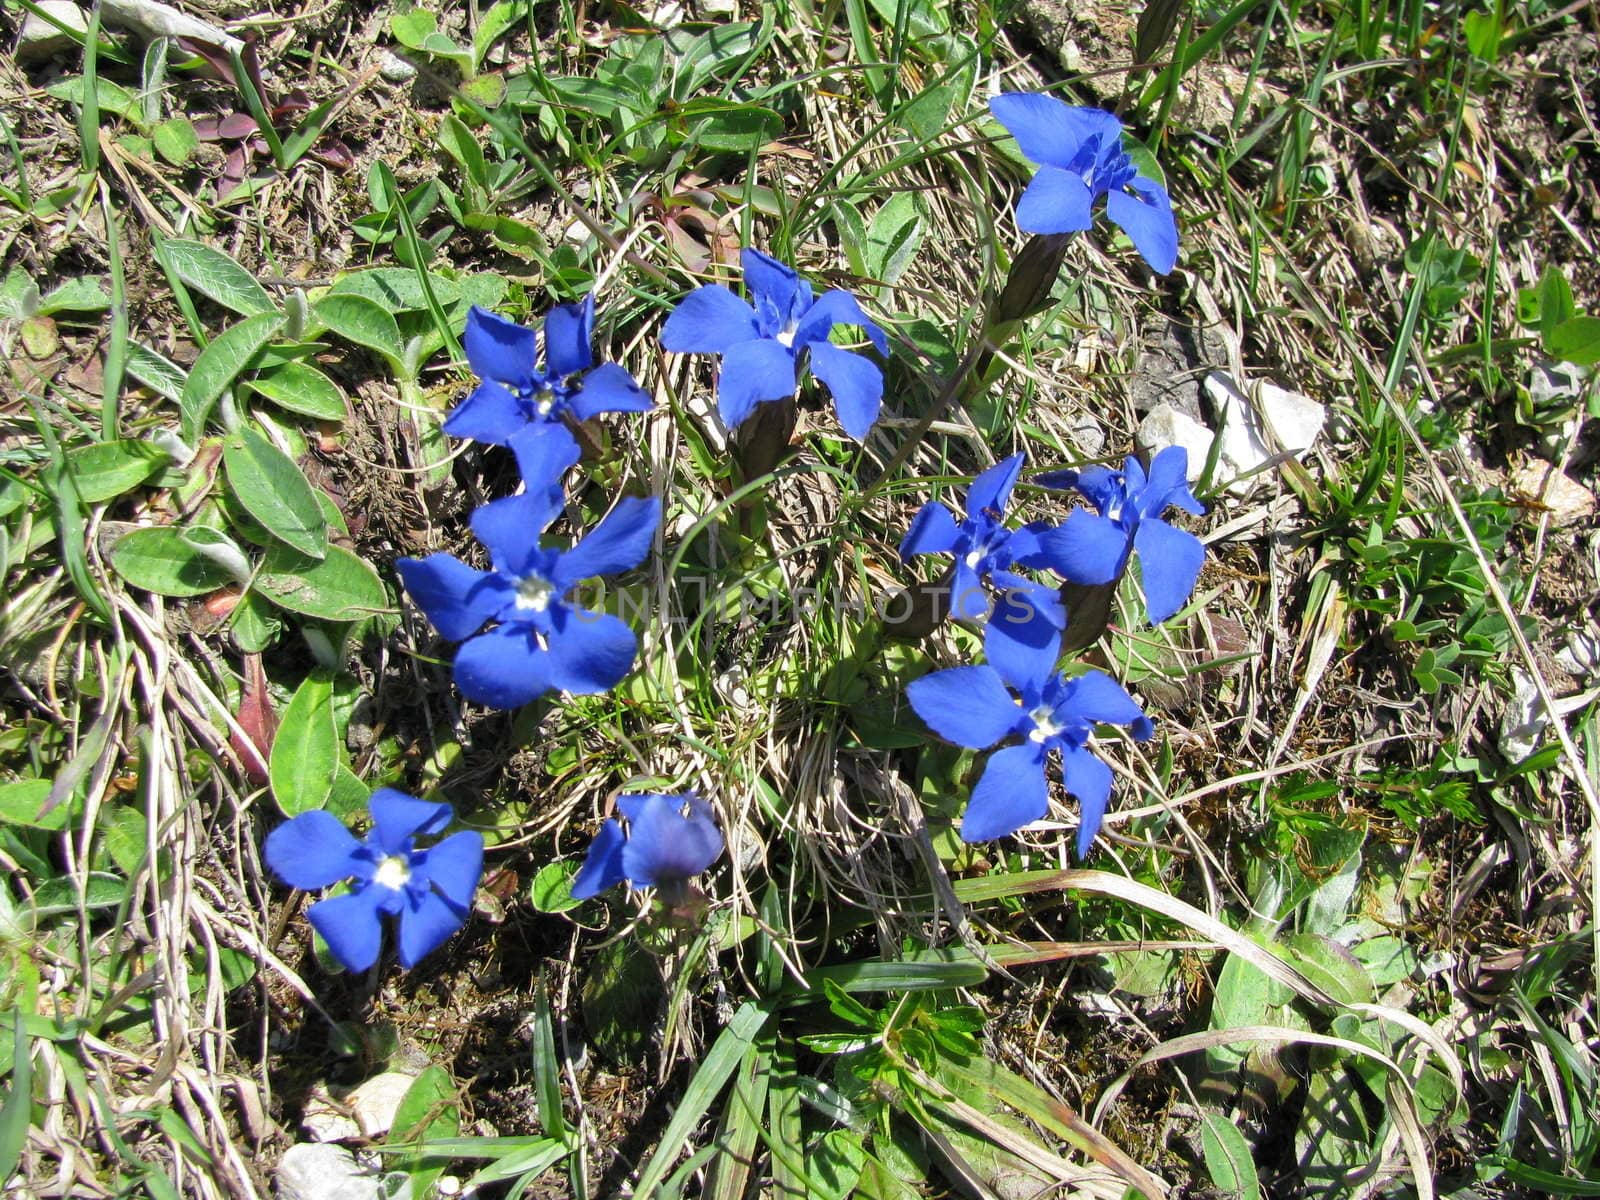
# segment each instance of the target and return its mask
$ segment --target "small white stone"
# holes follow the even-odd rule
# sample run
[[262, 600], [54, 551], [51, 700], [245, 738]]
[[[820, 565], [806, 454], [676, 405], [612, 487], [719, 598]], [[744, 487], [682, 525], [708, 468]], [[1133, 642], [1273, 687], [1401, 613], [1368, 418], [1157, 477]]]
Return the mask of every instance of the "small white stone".
[[300, 1143], [290, 1147], [281, 1158], [275, 1173], [276, 1188], [279, 1200], [384, 1200], [382, 1187], [378, 1179], [363, 1170], [349, 1150], [337, 1146], [313, 1143]]
[[1520, 763], [1529, 757], [1537, 747], [1550, 718], [1540, 701], [1534, 679], [1527, 673], [1519, 669], [1513, 669], [1514, 695], [1507, 703], [1502, 717], [1498, 745], [1499, 749], [1512, 764]]
[[405, 84], [416, 78], [418, 71], [415, 65], [388, 50], [380, 49], [377, 53], [377, 62], [379, 74], [385, 81], [395, 84]]
[[1564, 401], [1575, 401], [1581, 393], [1586, 372], [1583, 368], [1569, 362], [1540, 361], [1533, 366], [1528, 383], [1529, 398], [1536, 410], [1551, 408]]
[[396, 1113], [404, 1097], [415, 1081], [413, 1075], [392, 1071], [382, 1073], [365, 1081], [352, 1091], [345, 1100], [365, 1137], [375, 1138], [387, 1133], [393, 1126]]
[[1204, 470], [1215, 436], [1193, 417], [1167, 404], [1160, 404], [1151, 410], [1136, 431], [1135, 440], [1140, 449], [1152, 456], [1167, 447], [1175, 445], [1183, 447], [1187, 453], [1187, 472], [1190, 483], [1198, 480]]
[[739, 0], [698, 0], [696, 7], [704, 19], [725, 19], [732, 20], [737, 18], [739, 14]]
[[[1220, 457], [1222, 479], [1232, 480], [1263, 467], [1279, 448], [1298, 459], [1314, 445], [1326, 421], [1326, 408], [1308, 397], [1261, 381], [1251, 386], [1253, 401], [1227, 372], [1212, 371], [1203, 384], [1223, 424]], [[1229, 490], [1241, 495], [1253, 487], [1259, 476], [1252, 475], [1250, 479], [1229, 484]], [[1269, 448], [1269, 436], [1275, 445]]]
[[[73, 37], [37, 13], [29, 11], [24, 18], [15, 51], [15, 58], [20, 63], [37, 62], [71, 50], [79, 44]], [[41, 11], [81, 35], [87, 33], [87, 20], [83, 11], [71, 0], [39, 0], [38, 6]]]

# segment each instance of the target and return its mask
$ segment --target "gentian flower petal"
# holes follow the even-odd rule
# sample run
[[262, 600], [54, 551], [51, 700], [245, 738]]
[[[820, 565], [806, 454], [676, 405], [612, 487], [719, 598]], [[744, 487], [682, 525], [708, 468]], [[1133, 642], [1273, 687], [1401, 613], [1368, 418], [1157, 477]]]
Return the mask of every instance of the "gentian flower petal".
[[265, 839], [263, 853], [267, 866], [288, 886], [307, 891], [321, 890], [351, 876], [356, 870], [353, 859], [362, 846], [340, 820], [327, 811], [318, 809], [305, 812], [274, 828]]
[[809, 364], [812, 374], [827, 386], [834, 398], [838, 417], [847, 434], [857, 442], [865, 440], [878, 416], [883, 388], [882, 372], [877, 365], [859, 354], [844, 350], [825, 340], [811, 344], [809, 351]]
[[516, 398], [500, 383], [486, 379], [448, 415], [441, 428], [449, 436], [498, 445], [503, 444], [518, 430], [527, 424], [527, 416]]
[[529, 573], [541, 559], [540, 534], [555, 518], [560, 510], [559, 494], [547, 487], [491, 501], [472, 511], [469, 520], [475, 536], [489, 550], [501, 583], [509, 590], [512, 581]]
[[1071, 582], [1087, 585], [1105, 584], [1117, 579], [1124, 569], [1132, 547], [1128, 532], [1113, 521], [1083, 509], [1074, 509], [1060, 526], [1043, 532], [1040, 538], [1049, 568]]
[[1058, 715], [1080, 718], [1087, 721], [1121, 725], [1134, 724], [1145, 719], [1143, 711], [1135, 700], [1112, 678], [1097, 670], [1091, 670], [1068, 681], [1066, 698], [1058, 707]]
[[669, 316], [661, 329], [660, 342], [663, 348], [671, 352], [724, 353], [737, 343], [757, 338], [759, 334], [753, 308], [720, 283], [700, 287], [686, 296]]
[[1199, 539], [1156, 518], [1146, 518], [1140, 522], [1134, 535], [1149, 620], [1154, 624], [1165, 621], [1180, 609], [1191, 594], [1204, 561], [1204, 547]]
[[976, 622], [986, 620], [991, 608], [991, 598], [980, 577], [964, 557], [958, 557], [951, 578], [951, 590], [949, 614], [957, 620]]
[[593, 364], [592, 345], [592, 327], [594, 315], [594, 298], [591, 292], [581, 302], [557, 305], [546, 316], [543, 327], [547, 378], [557, 380], [587, 369]]
[[970, 518], [985, 510], [1003, 514], [1009, 502], [1010, 497], [1021, 471], [1025, 455], [1020, 452], [985, 470], [975, 478], [967, 493], [966, 502], [966, 512]]
[[1108, 766], [1087, 749], [1065, 745], [1062, 750], [1063, 782], [1067, 791], [1078, 800], [1080, 809], [1080, 823], [1076, 844], [1077, 856], [1081, 859], [1086, 857], [1102, 821], [1107, 805], [1112, 784], [1112, 772]]
[[[1054, 613], [1036, 606], [1026, 594], [1019, 590], [1002, 596], [984, 632], [985, 656], [1005, 684], [1022, 692], [1036, 692], [1053, 673], [1060, 654], [1061, 630], [1059, 602]], [[1014, 722], [1019, 710], [1013, 705], [1011, 715]]]
[[619, 822], [613, 819], [607, 819], [593, 841], [582, 866], [573, 880], [570, 894], [576, 899], [588, 899], [627, 879], [622, 863], [622, 852], [627, 839]]
[[410, 896], [399, 917], [398, 956], [402, 966], [410, 968], [462, 927], [470, 910], [467, 906], [456, 906], [439, 893], [429, 892], [420, 897]]
[[718, 406], [723, 420], [729, 429], [735, 428], [747, 418], [759, 402], [777, 400], [793, 395], [796, 389], [795, 364], [792, 352], [774, 339], [755, 339], [734, 344], [724, 354], [718, 378]]
[[1176, 506], [1194, 515], [1203, 515], [1206, 509], [1193, 495], [1188, 482], [1188, 456], [1186, 448], [1180, 445], [1167, 446], [1152, 458], [1148, 480], [1139, 502], [1141, 517], [1159, 517], [1168, 505]]
[[470, 909], [473, 896], [482, 875], [484, 848], [482, 836], [474, 830], [465, 830], [453, 834], [421, 853], [428, 877], [433, 886], [454, 905], [463, 910]]
[[1031, 233], [1048, 234], [1081, 231], [1092, 227], [1092, 204], [1094, 192], [1081, 175], [1049, 166], [1041, 166], [1016, 205], [1016, 220], [1020, 228]]
[[951, 512], [942, 504], [936, 501], [929, 501], [914, 516], [899, 549], [901, 560], [908, 563], [913, 556], [931, 553], [953, 552], [958, 542], [961, 532]]
[[635, 810], [638, 815], [631, 820], [626, 843], [622, 851], [622, 863], [628, 879], [637, 886], [656, 886], [689, 878], [704, 871], [723, 851], [724, 841], [707, 802], [696, 796], [651, 795]]
[[989, 106], [992, 114], [1016, 140], [1024, 156], [1034, 162], [1064, 169], [1085, 169], [1089, 164], [1081, 161], [1083, 148], [1094, 139], [1115, 144], [1120, 140], [1121, 124], [1114, 115], [1103, 110], [1069, 105], [1056, 97], [1035, 93], [1004, 93], [990, 99]]
[[791, 267], [753, 248], [746, 248], [741, 251], [741, 265], [746, 286], [750, 294], [758, 300], [768, 301], [775, 309], [780, 319], [787, 319], [799, 299], [809, 299], [809, 287], [802, 293], [802, 285], [797, 274]]
[[477, 570], [446, 553], [434, 553], [422, 559], [400, 558], [394, 563], [408, 594], [444, 638], [450, 641], [460, 641], [470, 636], [499, 611], [511, 597], [511, 587], [497, 574]]
[[498, 708], [516, 708], [537, 698], [551, 688], [549, 655], [537, 645], [531, 629], [525, 624], [499, 626], [464, 642], [457, 652], [453, 670], [456, 686], [467, 700]]
[[[1149, 183], [1138, 195], [1131, 195], [1119, 189], [1112, 189], [1107, 195], [1107, 213], [1112, 220], [1124, 230], [1152, 270], [1159, 274], [1169, 273], [1175, 266], [1178, 249], [1178, 231], [1170, 200], [1164, 189]], [[1029, 228], [1023, 221], [1019, 204], [1019, 226]]]
[[392, 788], [381, 788], [373, 792], [368, 806], [373, 820], [373, 833], [384, 854], [396, 856], [406, 854], [408, 840], [420, 834], [429, 835], [440, 832], [451, 822], [452, 810], [448, 803], [423, 801]]
[[569, 398], [570, 409], [578, 421], [586, 421], [602, 412], [641, 412], [650, 410], [653, 406], [652, 400], [639, 386], [627, 370], [616, 364], [607, 363], [595, 368], [583, 377], [580, 390]]
[[627, 624], [616, 616], [564, 605], [551, 610], [554, 628], [548, 640], [547, 670], [550, 685], [571, 694], [600, 694], [610, 690], [630, 671], [637, 653], [637, 638]]
[[622, 499], [600, 523], [569, 550], [560, 554], [551, 572], [551, 580], [562, 595], [585, 579], [618, 573], [636, 567], [648, 554], [655, 535], [661, 524], [661, 503], [659, 497], [629, 497]]
[[531, 381], [537, 364], [537, 336], [534, 331], [474, 304], [469, 311], [463, 338], [463, 344], [470, 366], [480, 378], [515, 387]]
[[553, 508], [550, 520], [560, 511], [563, 501], [560, 485], [561, 476], [580, 459], [581, 451], [571, 433], [564, 425], [554, 420], [524, 423], [505, 440], [517, 460], [520, 473], [529, 493], [538, 493], [554, 489]]
[[795, 347], [826, 341], [833, 326], [837, 324], [859, 326], [865, 331], [873, 346], [883, 355], [888, 355], [888, 342], [883, 330], [866, 315], [853, 295], [841, 289], [832, 289], [821, 296], [808, 308], [794, 331], [793, 343]]
[[976, 749], [987, 748], [1010, 733], [1017, 719], [1018, 709], [998, 672], [991, 666], [964, 666], [934, 672], [911, 682], [906, 689], [909, 701], [920, 718], [938, 735], [956, 744]]
[[983, 773], [974, 789], [962, 822], [961, 837], [968, 842], [986, 841], [1015, 833], [1018, 829], [1042, 818], [1048, 812], [1048, 789], [1045, 770], [1045, 752], [1039, 744], [1027, 743], [1000, 749], [989, 757]]
[[335, 959], [352, 972], [364, 972], [376, 962], [381, 945], [383, 924], [379, 906], [384, 898], [379, 889], [368, 886], [356, 891], [317, 902], [308, 908], [306, 914], [309, 921], [326, 942]]

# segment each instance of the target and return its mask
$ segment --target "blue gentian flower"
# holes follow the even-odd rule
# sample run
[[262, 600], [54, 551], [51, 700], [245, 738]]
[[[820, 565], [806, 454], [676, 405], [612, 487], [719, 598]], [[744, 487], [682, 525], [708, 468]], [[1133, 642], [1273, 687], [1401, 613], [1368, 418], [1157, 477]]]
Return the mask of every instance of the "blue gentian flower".
[[1175, 267], [1179, 235], [1168, 194], [1159, 183], [1139, 173], [1122, 148], [1122, 125], [1114, 115], [1094, 107], [1073, 107], [1052, 96], [1027, 93], [1006, 93], [990, 99], [990, 109], [996, 119], [1015, 137], [1024, 156], [1041, 165], [1017, 206], [1017, 225], [1030, 233], [1049, 234], [1088, 230], [1092, 225], [1092, 205], [1103, 194], [1109, 217], [1125, 231], [1152, 269], [1164, 275]]
[[573, 883], [570, 894], [577, 899], [589, 898], [625, 880], [635, 887], [654, 887], [669, 892], [679, 889], [686, 880], [708, 868], [722, 852], [725, 845], [708, 802], [691, 792], [683, 795], [648, 794], [619, 796], [616, 805], [627, 822], [626, 830], [616, 818], [605, 821]]
[[1120, 473], [1101, 466], [1050, 473], [1036, 480], [1046, 487], [1075, 488], [1095, 505], [1099, 515], [1076, 509], [1061, 526], [1040, 534], [1051, 562], [1070, 582], [1088, 585], [1106, 584], [1121, 577], [1134, 550], [1138, 550], [1147, 612], [1152, 624], [1164, 621], [1182, 607], [1192, 591], [1204, 559], [1204, 546], [1196, 537], [1159, 519], [1169, 504], [1199, 516], [1206, 511], [1193, 495], [1187, 480], [1187, 450], [1182, 446], [1169, 446], [1153, 457], [1148, 476], [1136, 458], [1129, 457]]
[[1047, 760], [1051, 751], [1060, 751], [1064, 786], [1080, 803], [1077, 856], [1086, 856], [1105, 812], [1112, 781], [1111, 770], [1086, 747], [1096, 722], [1126, 725], [1138, 741], [1150, 737], [1154, 727], [1135, 701], [1113, 679], [1096, 670], [1068, 679], [1054, 671], [1055, 646], [1024, 656], [1011, 656], [986, 665], [945, 669], [915, 680], [906, 688], [912, 707], [935, 733], [962, 746], [983, 750], [1015, 734], [1023, 741], [992, 753], [973, 792], [960, 830], [964, 841], [975, 842], [1006, 836], [1045, 816], [1048, 809]]
[[880, 354], [888, 355], [887, 336], [863, 312], [851, 293], [836, 288], [813, 300], [812, 289], [790, 267], [754, 249], [744, 249], [741, 261], [751, 302], [747, 303], [721, 284], [706, 285], [687, 295], [665, 322], [661, 334], [662, 347], [672, 352], [711, 353], [723, 355], [718, 384], [718, 407], [725, 425], [734, 429], [748, 417], [758, 403], [794, 396], [797, 386], [797, 356], [807, 348], [809, 369], [832, 393], [841, 425], [852, 438], [863, 441], [878, 417], [883, 387], [881, 368], [862, 355], [841, 349], [828, 340], [835, 324], [861, 326]]
[[539, 363], [539, 338], [534, 331], [475, 305], [469, 310], [463, 341], [468, 362], [482, 382], [449, 416], [442, 427], [447, 434], [491, 444], [510, 445], [521, 430], [560, 427], [568, 414], [580, 422], [607, 411], [647, 411], [653, 404], [625, 369], [612, 363], [594, 367], [591, 343], [595, 301], [591, 293], [579, 303], [555, 306], [546, 317], [543, 326], [544, 360], [542, 369]]
[[265, 840], [264, 857], [269, 868], [288, 886], [314, 892], [348, 879], [353, 881], [349, 892], [311, 904], [306, 916], [341, 964], [358, 973], [378, 960], [385, 916], [398, 916], [400, 963], [409, 969], [465, 923], [482, 870], [483, 840], [476, 831], [460, 831], [429, 847], [417, 849], [416, 837], [438, 835], [453, 819], [450, 805], [423, 801], [390, 788], [374, 791], [369, 805], [374, 825], [364, 840], [357, 840], [337, 817], [322, 809], [304, 812], [274, 829]]
[[[480, 571], [443, 552], [395, 564], [410, 595], [446, 640], [463, 641], [454, 661], [455, 684], [467, 699], [502, 709], [521, 706], [552, 688], [576, 694], [599, 694], [616, 685], [630, 670], [638, 648], [634, 632], [618, 617], [588, 610], [566, 598], [582, 580], [632, 569], [644, 559], [662, 519], [659, 498], [624, 498], [594, 530], [566, 552], [540, 546], [540, 535], [562, 509], [559, 489], [531, 490], [489, 503], [472, 512], [472, 531], [490, 552], [492, 570]], [[490, 621], [497, 623], [485, 632], [477, 632]]]
[[967, 492], [965, 518], [959, 522], [945, 506], [935, 500], [924, 505], [914, 516], [899, 550], [903, 562], [928, 553], [952, 553], [956, 558], [950, 578], [950, 611], [960, 620], [980, 620], [990, 611], [984, 580], [993, 584], [1003, 597], [990, 618], [986, 640], [996, 637], [1024, 644], [1015, 648], [1023, 653], [1040, 648], [1064, 629], [1066, 616], [1056, 589], [1036, 582], [1012, 570], [1014, 565], [1046, 566], [1041, 524], [1010, 530], [1003, 525], [1005, 510], [1026, 456], [1020, 452], [978, 475]]

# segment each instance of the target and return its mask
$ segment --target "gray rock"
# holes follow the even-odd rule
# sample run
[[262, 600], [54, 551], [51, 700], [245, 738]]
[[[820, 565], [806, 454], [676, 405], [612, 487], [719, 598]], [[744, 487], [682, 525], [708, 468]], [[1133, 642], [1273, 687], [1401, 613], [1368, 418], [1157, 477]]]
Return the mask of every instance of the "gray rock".
[[418, 73], [416, 66], [388, 50], [379, 50], [377, 56], [379, 74], [385, 81], [395, 84], [405, 84], [415, 79]]
[[1187, 451], [1189, 480], [1197, 480], [1203, 471], [1215, 436], [1191, 416], [1163, 403], [1153, 409], [1145, 418], [1136, 431], [1135, 440], [1139, 448], [1152, 456], [1168, 446], [1179, 445]]
[[[1326, 408], [1305, 396], [1258, 380], [1247, 394], [1226, 371], [1212, 371], [1203, 385], [1221, 429], [1220, 480], [1230, 480], [1260, 469], [1282, 450], [1298, 459], [1315, 444], [1326, 420]], [[1229, 486], [1238, 495], [1252, 488], [1259, 475]]]
[[[29, 11], [23, 21], [15, 52], [15, 59], [20, 63], [38, 62], [71, 50], [79, 44], [71, 35], [38, 13]], [[84, 13], [73, 0], [39, 0], [39, 10], [81, 35], [87, 33], [87, 20]]]
[[290, 1147], [279, 1162], [275, 1177], [278, 1200], [384, 1200], [384, 1190], [379, 1178], [364, 1171], [351, 1152], [335, 1144], [300, 1143]]

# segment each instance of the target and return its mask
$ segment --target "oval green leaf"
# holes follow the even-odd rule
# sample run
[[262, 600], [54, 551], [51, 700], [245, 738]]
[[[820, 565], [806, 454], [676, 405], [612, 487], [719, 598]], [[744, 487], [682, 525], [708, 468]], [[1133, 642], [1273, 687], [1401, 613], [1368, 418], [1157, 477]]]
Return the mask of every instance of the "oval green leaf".
[[115, 440], [78, 447], [65, 453], [65, 460], [82, 502], [90, 504], [108, 501], [145, 482], [169, 462], [169, 455], [151, 443], [131, 440]]
[[180, 401], [183, 433], [188, 441], [196, 440], [203, 430], [211, 409], [221, 395], [260, 352], [283, 323], [283, 315], [273, 312], [251, 316], [224, 331], [203, 350], [190, 370]]
[[244, 424], [224, 442], [224, 463], [229, 485], [246, 511], [282, 542], [312, 559], [323, 560], [327, 550], [327, 529], [316, 494], [295, 462], [256, 429]]
[[280, 809], [289, 817], [325, 807], [333, 791], [342, 757], [334, 711], [332, 673], [320, 668], [306, 677], [290, 700], [273, 741], [268, 773], [273, 796]]
[[388, 593], [375, 570], [355, 554], [336, 545], [329, 545], [324, 559], [320, 562], [286, 549], [269, 551], [255, 582], [256, 588], [271, 601], [286, 610], [321, 619], [343, 622], [357, 621], [390, 609]]
[[291, 361], [258, 372], [249, 382], [249, 387], [284, 410], [323, 421], [343, 421], [347, 414], [346, 399], [339, 387], [323, 372], [305, 363]]
[[316, 315], [329, 329], [348, 341], [379, 353], [396, 369], [400, 368], [404, 355], [404, 346], [394, 314], [365, 296], [345, 293], [327, 295], [315, 305]]
[[[134, 586], [166, 596], [185, 597], [209, 593], [233, 581], [230, 572], [194, 547], [185, 536], [185, 531], [170, 526], [133, 530], [117, 541], [111, 552], [111, 564], [125, 580]], [[207, 529], [206, 533], [222, 539], [220, 532]]]
[[[247, 270], [226, 254], [198, 241], [183, 239], [170, 239], [160, 244], [156, 252], [158, 260], [187, 286], [233, 312], [246, 317], [277, 312], [278, 308], [268, 293]], [[168, 122], [157, 130], [156, 149], [161, 149], [161, 129], [174, 123]]]

